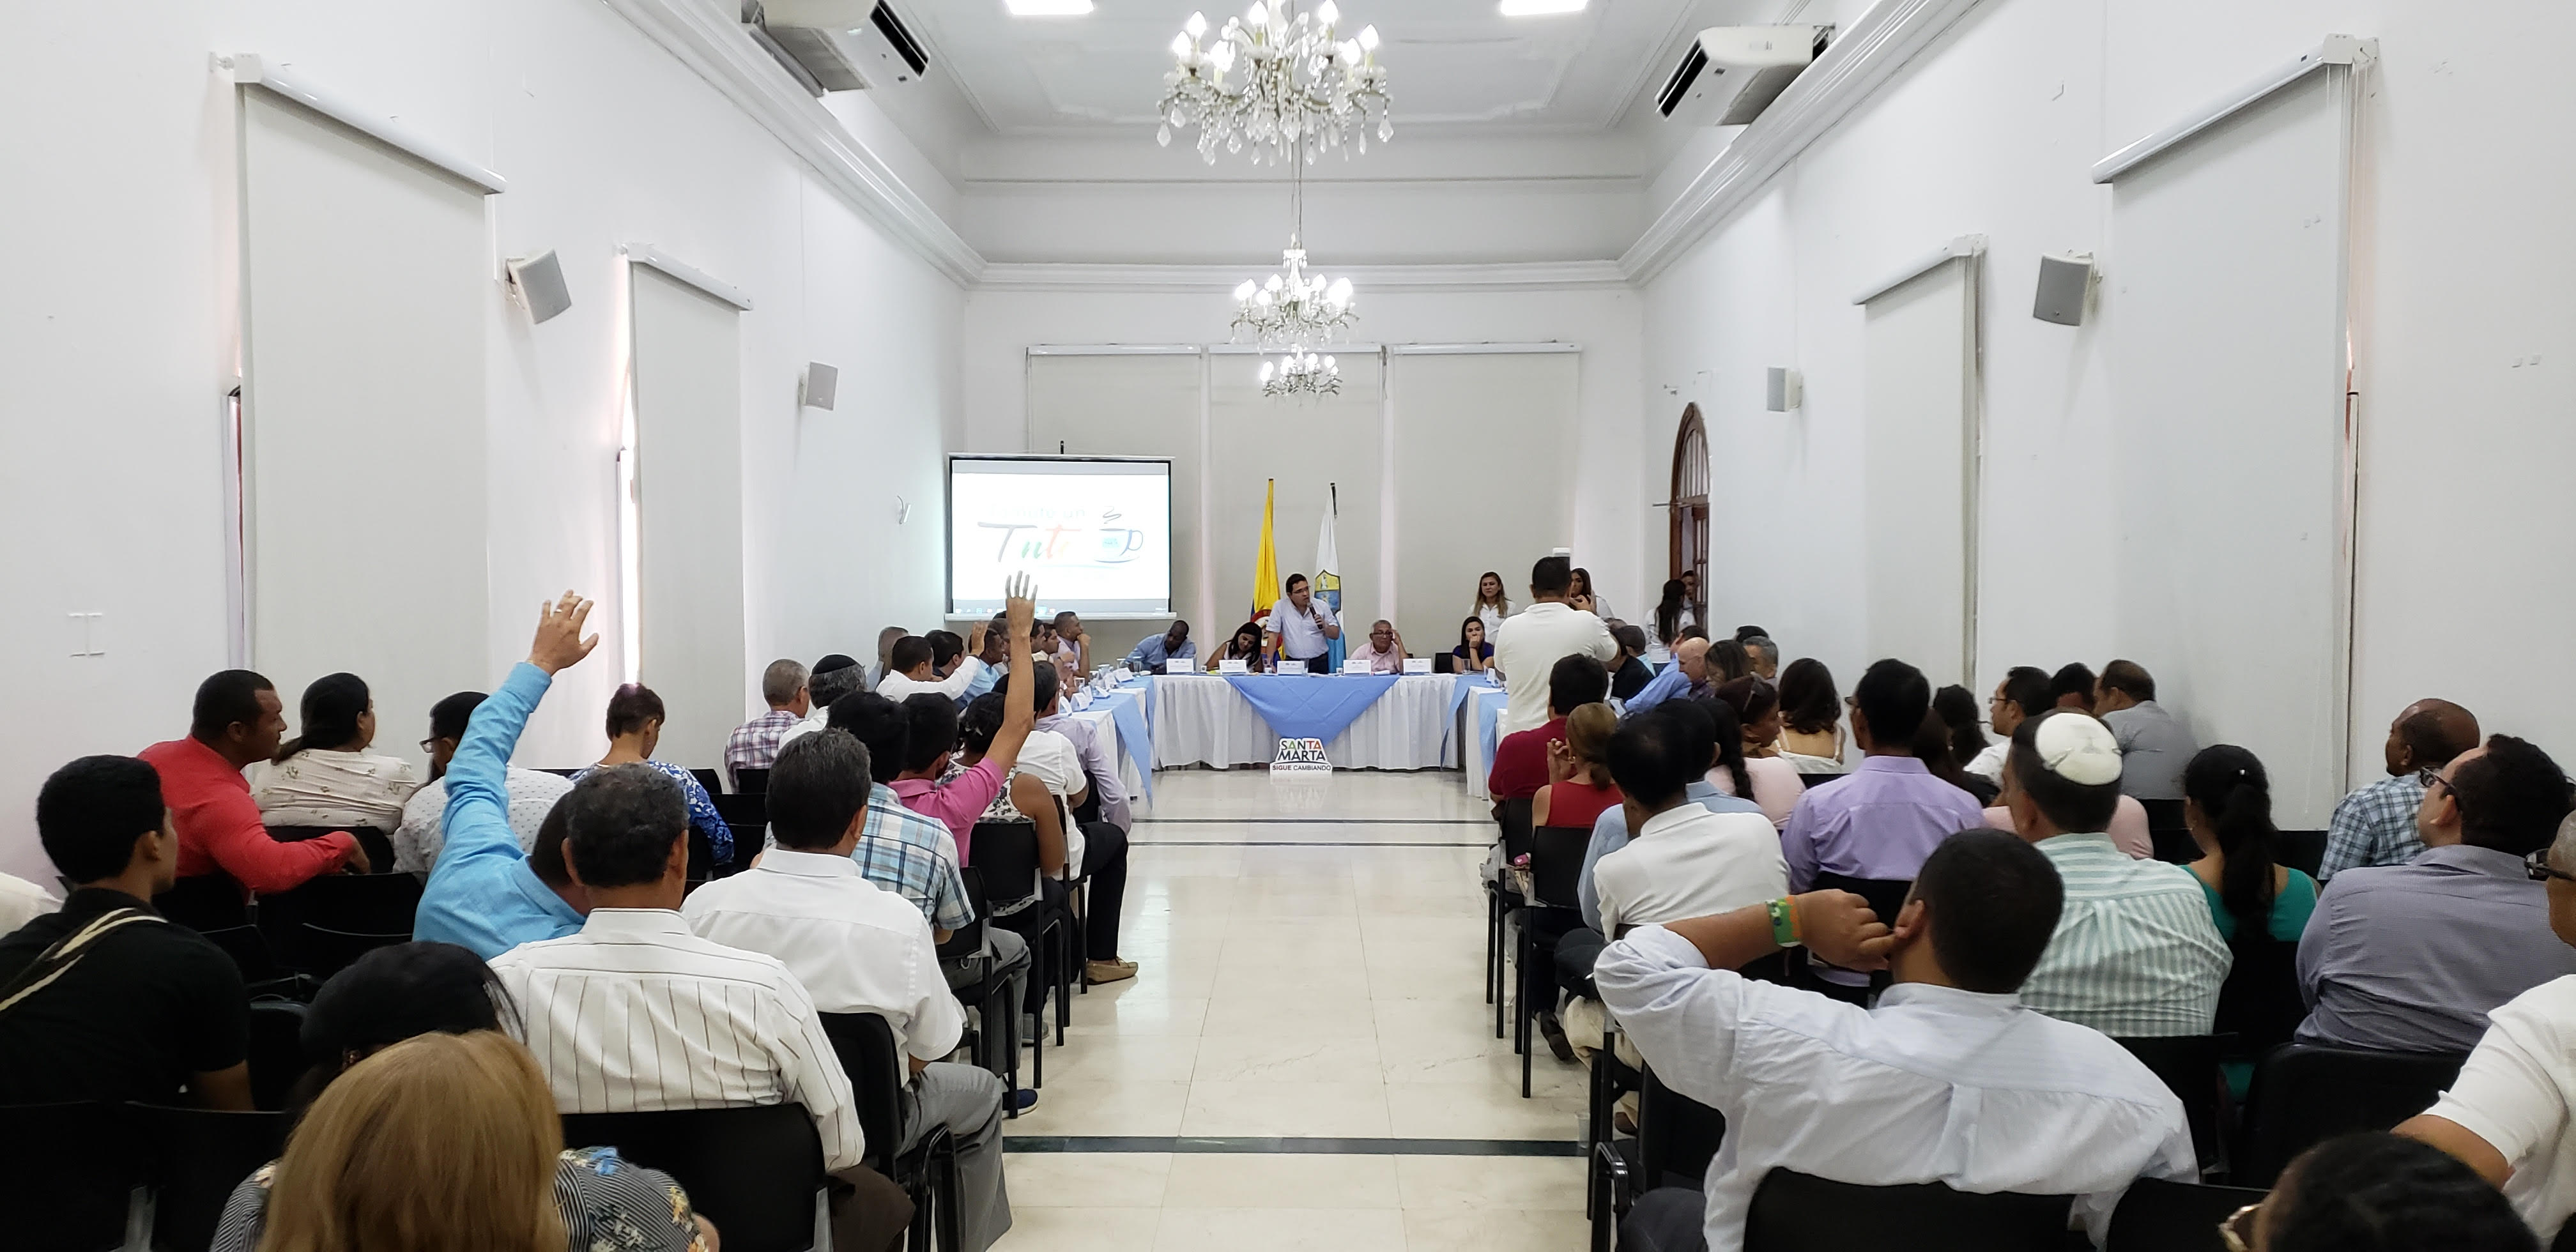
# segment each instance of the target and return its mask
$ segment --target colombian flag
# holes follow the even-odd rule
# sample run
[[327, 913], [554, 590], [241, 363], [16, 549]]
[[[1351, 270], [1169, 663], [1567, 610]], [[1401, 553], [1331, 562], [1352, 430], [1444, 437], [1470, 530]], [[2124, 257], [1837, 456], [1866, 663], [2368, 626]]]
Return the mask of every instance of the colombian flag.
[[1275, 503], [1275, 479], [1271, 479], [1268, 488], [1256, 557], [1255, 584], [1249, 621], [1262, 621], [1280, 597], [1280, 581], [1275, 550], [1273, 519]]

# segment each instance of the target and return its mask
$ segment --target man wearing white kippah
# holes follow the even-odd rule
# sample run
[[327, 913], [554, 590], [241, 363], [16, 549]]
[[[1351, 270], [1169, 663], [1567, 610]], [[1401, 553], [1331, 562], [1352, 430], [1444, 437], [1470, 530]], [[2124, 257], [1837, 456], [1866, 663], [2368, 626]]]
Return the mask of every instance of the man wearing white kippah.
[[2217, 930], [2193, 873], [2176, 864], [2130, 858], [2104, 832], [2120, 801], [2121, 749], [2111, 730], [2089, 715], [2061, 708], [2023, 722], [2015, 731], [2007, 758], [2001, 797], [2018, 834], [2033, 843], [2056, 867], [2065, 886], [2065, 905], [2048, 948], [2020, 991], [2023, 1002], [2037, 1011], [2118, 1037], [2160, 1037], [2210, 1033], [2220, 992], [2231, 963], [2231, 951]]

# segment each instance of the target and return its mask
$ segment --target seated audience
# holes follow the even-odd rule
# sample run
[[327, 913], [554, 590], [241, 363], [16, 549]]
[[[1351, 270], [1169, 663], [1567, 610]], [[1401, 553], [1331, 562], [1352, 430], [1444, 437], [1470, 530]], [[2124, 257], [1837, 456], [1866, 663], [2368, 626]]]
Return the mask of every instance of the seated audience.
[[1702, 685], [1694, 690], [1693, 695], [1703, 698], [1713, 694], [1716, 686], [1751, 675], [1749, 655], [1740, 640], [1720, 638], [1712, 641], [1706, 660], [1707, 676]]
[[[892, 1188], [860, 1164], [865, 1145], [849, 1084], [806, 989], [776, 958], [715, 943], [692, 934], [681, 915], [688, 859], [686, 802], [674, 780], [637, 762], [603, 767], [582, 778], [567, 799], [566, 865], [594, 904], [579, 934], [525, 944], [490, 960], [495, 973], [523, 1014], [522, 1032], [563, 1112], [619, 1112], [799, 1103], [818, 1130], [826, 1169], [850, 1186], [873, 1188], [861, 1199], [836, 1191], [833, 1234], [842, 1252], [876, 1252], [891, 1241], [862, 1229], [911, 1206], [879, 1199]], [[672, 1004], [725, 1005], [725, 1012], [674, 1013]]]
[[1652, 627], [1644, 654], [1650, 662], [1659, 665], [1669, 657], [1670, 649], [1680, 640], [1682, 628], [1698, 624], [1683, 581], [1677, 577], [1664, 582], [1659, 601], [1652, 615]]
[[[920, 690], [898, 702], [909, 724], [898, 773], [890, 786], [904, 805], [939, 819], [950, 830], [960, 862], [972, 864], [971, 838], [974, 824], [999, 793], [1034, 725], [1033, 688], [1015, 692], [1005, 698], [1006, 719], [982, 761], [971, 769], [950, 777], [945, 768], [957, 742], [957, 710], [947, 694]], [[1007, 653], [1014, 669], [1027, 670], [1032, 664], [1030, 636], [1034, 605], [1022, 592], [1024, 576], [1015, 576], [1011, 595], [1007, 599], [1009, 618]]]
[[2425, 847], [2415, 825], [2425, 788], [2419, 777], [2425, 770], [2439, 770], [2482, 741], [2477, 720], [2470, 711], [2448, 700], [2428, 699], [2409, 704], [2393, 721], [2382, 753], [2387, 777], [2364, 785], [2342, 798], [2332, 813], [2319, 879], [2328, 880], [2341, 871], [2355, 867], [2405, 864]]
[[1590, 613], [1606, 621], [1617, 616], [1595, 589], [1587, 569], [1580, 567], [1570, 567], [1570, 581], [1567, 598], [1569, 604], [1581, 611]]
[[2230, 1217], [2223, 1227], [2230, 1244], [2259, 1252], [2409, 1252], [2440, 1247], [2448, 1252], [2539, 1252], [2540, 1243], [2497, 1187], [2462, 1161], [2404, 1135], [2373, 1131], [2338, 1136], [2318, 1144], [2291, 1160], [2259, 1205]]
[[1710, 772], [1701, 766], [1693, 736], [1679, 730], [1674, 718], [1629, 721], [1610, 738], [1607, 756], [1632, 836], [1624, 846], [1599, 858], [1594, 873], [1602, 934], [1616, 938], [1630, 926], [1678, 920], [1772, 899], [1787, 893], [1787, 872], [1776, 828], [1758, 814], [1711, 811], [1686, 799], [1687, 783]]
[[870, 690], [864, 670], [852, 657], [835, 653], [818, 660], [809, 672], [808, 681], [809, 711], [805, 717], [781, 733], [777, 744], [780, 749], [801, 736], [826, 728], [833, 704], [845, 696]]
[[944, 1126], [956, 1145], [963, 1247], [981, 1252], [1012, 1225], [1001, 1156], [1003, 1085], [987, 1070], [945, 1060], [961, 1043], [966, 1018], [942, 971], [929, 926], [909, 902], [868, 882], [853, 862], [870, 792], [868, 751], [847, 733], [806, 737], [778, 760], [766, 798], [774, 844], [750, 870], [697, 888], [681, 905], [681, 915], [700, 939], [778, 958], [823, 1013], [874, 1013], [886, 1020], [905, 1065], [900, 1120], [904, 1152]]
[[2571, 808], [2568, 778], [2540, 748], [2513, 736], [2495, 735], [2429, 775], [2417, 825], [2427, 849], [2403, 865], [2349, 869], [2328, 882], [2300, 941], [2297, 978], [2311, 1012], [2297, 1034], [2298, 1041], [2398, 1052], [2466, 1052], [2476, 1044], [2494, 1008], [2542, 983], [2576, 973], [2576, 952], [2551, 937], [2549, 889], [2526, 875], [2525, 858], [2548, 847]]
[[1250, 672], [1260, 672], [1265, 668], [1264, 631], [1258, 622], [1247, 622], [1237, 627], [1226, 643], [1220, 646], [1208, 659], [1207, 670], [1212, 673], [1218, 672], [1225, 661], [1243, 661]]
[[148, 746], [136, 756], [156, 771], [178, 835], [177, 875], [182, 880], [220, 873], [251, 892], [272, 893], [287, 891], [313, 878], [347, 868], [363, 873], [372, 868], [354, 836], [339, 830], [311, 840], [282, 843], [269, 836], [242, 769], [275, 756], [285, 728], [281, 703], [268, 679], [248, 670], [227, 670], [208, 677], [195, 693], [189, 736]]
[[1801, 658], [1790, 663], [1781, 673], [1779, 689], [1785, 727], [1780, 738], [1781, 754], [1802, 772], [1839, 772], [1843, 766], [1842, 700], [1829, 670], [1814, 658]]
[[183, 1087], [196, 1106], [249, 1110], [247, 995], [238, 969], [226, 953], [194, 931], [161, 919], [148, 901], [175, 881], [179, 848], [155, 768], [135, 758], [90, 755], [55, 770], [40, 789], [34, 812], [39, 842], [62, 877], [74, 884], [61, 909], [30, 921], [0, 940], [0, 1105], [76, 1101], [178, 1103]]
[[[1981, 826], [1982, 812], [1971, 795], [1933, 776], [1924, 762], [1914, 757], [1910, 740], [1929, 712], [1930, 686], [1919, 670], [1901, 661], [1886, 658], [1870, 666], [1856, 688], [1850, 734], [1865, 757], [1849, 776], [1803, 794], [1781, 835], [1792, 890], [1807, 890], [1826, 874], [1849, 880], [1911, 881], [1924, 858], [1952, 834]], [[1882, 741], [1876, 728], [1882, 726], [1903, 728]], [[1788, 677], [1797, 678], [1804, 660], [1791, 665]], [[1830, 676], [1823, 678], [1830, 695]]]
[[1621, 805], [1621, 792], [1610, 778], [1607, 756], [1609, 741], [1619, 721], [1607, 704], [1583, 704], [1567, 714], [1564, 739], [1546, 744], [1548, 781], [1532, 799], [1532, 825], [1590, 828], [1603, 810]]
[[1966, 766], [1992, 747], [1982, 725], [1980, 711], [1972, 694], [1960, 685], [1942, 686], [1933, 695], [1933, 719], [1939, 723], [1937, 754], [1950, 768], [1935, 770], [1946, 779], [1977, 796], [1984, 803], [1999, 793], [1999, 782], [1966, 772]]
[[[2122, 795], [2104, 832], [2121, 852], [2135, 859], [2151, 859], [2155, 856], [2153, 835], [2144, 806], [2134, 797]], [[2011, 811], [2000, 802], [2000, 788], [1995, 802], [1983, 809], [1984, 825], [1998, 829], [2013, 829]]]
[[2050, 679], [2050, 694], [2053, 707], [2071, 709], [2089, 714], [2093, 712], [2098, 681], [2092, 670], [2079, 661], [2062, 667]]
[[[1039, 938], [1050, 913], [1068, 907], [1067, 866], [1080, 866], [1088, 842], [1071, 809], [1087, 788], [1070, 744], [1047, 732], [1032, 732], [1004, 787], [978, 822], [1030, 824], [1038, 852], [1036, 871], [1027, 885], [986, 880], [989, 934], [999, 932], [1019, 946], [1025, 966], [1025, 951]], [[990, 693], [975, 700], [959, 717], [959, 747], [948, 769], [952, 774], [978, 767], [1005, 718], [1001, 695]], [[1032, 993], [1024, 977], [1013, 976], [1012, 1002], [1025, 1004], [1025, 1012], [1037, 1013], [1048, 991], [1043, 984]], [[1052, 673], [1052, 665], [1038, 668]]]
[[1685, 636], [1674, 647], [1672, 664], [1653, 676], [1644, 686], [1623, 700], [1622, 718], [1637, 716], [1671, 699], [1691, 697], [1695, 692], [1709, 689], [1707, 661], [1710, 643], [1706, 638]]
[[932, 652], [932, 672], [934, 678], [944, 679], [955, 673], [961, 660], [966, 654], [966, 640], [953, 632], [943, 629], [935, 629], [922, 637], [930, 644]]
[[2126, 659], [2109, 662], [2097, 680], [2094, 710], [2118, 740], [2123, 758], [2122, 793], [2146, 800], [2177, 800], [2183, 798], [2180, 775], [2199, 748], [2187, 726], [2156, 701], [2154, 680], [2142, 667]]
[[439, 822], [445, 838], [433, 861], [414, 916], [414, 939], [462, 945], [487, 960], [524, 943], [561, 937], [579, 932], [591, 902], [564, 865], [561, 801], [548, 810], [532, 842], [523, 843], [515, 828], [519, 803], [506, 789], [505, 770], [526, 723], [558, 672], [583, 660], [597, 644], [598, 636], [581, 634], [592, 604], [569, 591], [542, 612], [527, 660], [513, 667], [500, 686], [476, 705], [445, 769], [446, 805]]
[[[894, 645], [910, 633], [899, 625], [881, 628], [877, 646], [877, 659], [865, 675], [864, 690], [876, 691], [890, 670]], [[816, 668], [818, 673], [822, 670], [819, 664]]]
[[[1692, 760], [1710, 760], [1711, 766], [1684, 785], [1685, 799], [1717, 814], [1762, 812], [1754, 801], [1724, 794], [1710, 781], [1725, 765], [1723, 725], [1732, 713], [1718, 701], [1681, 700], [1669, 702], [1655, 711], [1655, 717], [1671, 719]], [[1626, 846], [1633, 838], [1624, 803], [1606, 808], [1595, 822], [1577, 884], [1578, 905], [1586, 926], [1597, 933], [1602, 930], [1596, 879], [1599, 859]], [[1582, 962], [1582, 977], [1589, 978], [1589, 960]], [[1596, 954], [1601, 943], [1595, 941], [1591, 950]]]
[[[541, 1121], [557, 1121], [551, 1096], [523, 1048], [500, 1035], [507, 996], [485, 962], [455, 945], [415, 942], [374, 950], [331, 979], [314, 999], [301, 1032], [305, 1053], [316, 1061], [290, 1098], [290, 1113], [300, 1119], [343, 1074], [386, 1049], [418, 1037], [485, 1034], [479, 1048], [517, 1053], [524, 1097]], [[714, 1252], [713, 1223], [691, 1210], [686, 1193], [667, 1174], [623, 1161], [612, 1147], [561, 1150], [553, 1157], [547, 1198], [563, 1230], [565, 1252], [594, 1252], [603, 1247], [640, 1252]], [[271, 1161], [237, 1185], [223, 1213], [211, 1252], [253, 1252], [260, 1248], [283, 1162]], [[416, 1193], [404, 1201], [383, 1195], [345, 1194], [358, 1229], [375, 1228], [386, 1214], [365, 1215], [383, 1205], [463, 1202], [465, 1197]], [[352, 1166], [370, 1165], [368, 1148], [353, 1145]], [[413, 1162], [382, 1162], [397, 1175]], [[405, 1215], [415, 1222], [428, 1215], [414, 1210]]]
[[367, 827], [390, 833], [401, 823], [405, 803], [420, 784], [410, 764], [398, 758], [369, 752], [377, 724], [368, 684], [352, 673], [333, 673], [313, 682], [302, 695], [299, 711], [303, 734], [282, 744], [252, 795], [266, 825], [284, 827]]
[[[931, 693], [952, 701], [963, 695], [985, 667], [977, 655], [966, 655], [943, 677], [936, 671], [936, 650], [927, 636], [907, 636], [894, 643], [889, 671], [874, 685], [875, 692], [899, 704], [913, 694]], [[961, 650], [966, 654], [981, 654], [986, 641], [988, 628], [979, 621]]]
[[54, 912], [62, 902], [36, 883], [0, 872], [0, 936], [12, 932], [37, 917]]
[[1196, 644], [1189, 639], [1190, 626], [1185, 620], [1177, 620], [1161, 635], [1149, 635], [1135, 646], [1124, 660], [1151, 673], [1163, 673], [1169, 661], [1182, 661], [1184, 671], [1197, 659]]
[[2129, 857], [2103, 832], [2120, 800], [2121, 753], [2110, 730], [2088, 714], [2060, 709], [2026, 720], [2015, 731], [2002, 794], [2017, 833], [2039, 848], [2065, 884], [2063, 912], [2045, 953], [2024, 984], [2021, 999], [2035, 1010], [2121, 1038], [2209, 1035], [2232, 954], [2212, 918], [2200, 880], [2180, 865]]
[[956, 702], [961, 712], [967, 703], [992, 690], [1001, 678], [1006, 666], [1005, 650], [1007, 623], [1007, 614], [995, 613], [986, 624], [983, 648], [974, 655], [981, 665]]
[[[2418, 1138], [2456, 1156], [2502, 1193], [2542, 1240], [2555, 1240], [2576, 1212], [2576, 1094], [2576, 977], [2560, 976], [2531, 988], [2487, 1013], [2489, 1023], [2459, 1075], [2431, 1110], [2398, 1126], [2397, 1133]], [[2548, 899], [2547, 926], [2559, 943], [2576, 945], [2576, 816], [2562, 822], [2551, 847], [2531, 859], [2529, 875], [2543, 882]]]
[[1612, 635], [1620, 650], [1609, 666], [1612, 677], [1611, 695], [1623, 702], [1644, 689], [1656, 674], [1644, 659], [1647, 646], [1645, 632], [1634, 624], [1618, 623], [1612, 627]]
[[853, 856], [863, 876], [910, 901], [923, 911], [939, 943], [973, 920], [973, 910], [966, 899], [956, 839], [944, 821], [905, 806], [890, 785], [902, 774], [908, 754], [911, 720], [905, 708], [873, 693], [854, 693], [834, 702], [829, 728], [849, 732], [868, 749], [872, 786], [866, 826]]
[[[1606, 949], [1595, 974], [1604, 1001], [1662, 1083], [1726, 1116], [1726, 1144], [1709, 1169], [1704, 1193], [1673, 1187], [1641, 1196], [1627, 1219], [1623, 1247], [1741, 1249], [1750, 1200], [1767, 1172], [1784, 1168], [1869, 1186], [1937, 1182], [1961, 1191], [2076, 1195], [2076, 1213], [2098, 1247], [2118, 1198], [2139, 1176], [2196, 1182], [2197, 1166], [2182, 1102], [2127, 1049], [2093, 1031], [2038, 1014], [2014, 996], [2050, 942], [2060, 909], [2059, 881], [2045, 857], [1998, 831], [1955, 834], [1925, 859], [1891, 930], [1854, 894], [1826, 890], [1640, 930]], [[1839, 967], [1889, 969], [1894, 981], [1873, 1010], [1740, 975], [1736, 969], [1795, 943]]]
[[1708, 780], [1725, 796], [1749, 795], [1776, 827], [1786, 826], [1806, 788], [1795, 767], [1778, 755], [1777, 741], [1783, 727], [1777, 689], [1761, 679], [1749, 676], [1726, 683], [1717, 689], [1716, 698], [1727, 706], [1741, 732], [1737, 737], [1741, 754], [1730, 757], [1722, 753], [1720, 766], [1709, 771]]
[[1401, 674], [1407, 653], [1398, 633], [1387, 619], [1379, 619], [1371, 624], [1365, 646], [1348, 652], [1346, 660], [1366, 662], [1371, 674]]
[[1738, 641], [1746, 650], [1750, 676], [1757, 677], [1767, 682], [1776, 682], [1779, 666], [1779, 647], [1768, 635], [1757, 634]]
[[[1496, 665], [1505, 677], [1508, 701], [1498, 729], [1506, 735], [1538, 727], [1552, 718], [1551, 678], [1561, 658], [1576, 656], [1589, 660], [1597, 673], [1619, 653], [1600, 617], [1569, 602], [1573, 573], [1565, 557], [1551, 555], [1534, 563], [1530, 587], [1533, 603], [1509, 619], [1493, 635]], [[1565, 709], [1602, 699], [1599, 694], [1555, 708]]]
[[1461, 622], [1459, 644], [1451, 650], [1452, 668], [1455, 672], [1476, 673], [1489, 672], [1492, 668], [1493, 647], [1488, 641], [1488, 629], [1484, 619], [1470, 615]]
[[[1064, 797], [1076, 819], [1067, 836], [1067, 863], [1075, 869], [1074, 877], [1089, 879], [1088, 914], [1084, 919], [1086, 978], [1093, 986], [1135, 976], [1138, 965], [1118, 957], [1118, 940], [1128, 863], [1128, 803], [1120, 780], [1097, 741], [1098, 727], [1061, 712], [1061, 688], [1051, 666], [1034, 666], [1033, 699], [1042, 711], [1028, 742], [1043, 749], [1034, 755], [1025, 745], [1018, 760], [1035, 769], [1050, 793]], [[1008, 725], [1008, 680], [1001, 691]], [[989, 742], [977, 751], [989, 757]], [[1097, 818], [1081, 817], [1097, 808]]]
[[1488, 794], [1494, 802], [1533, 798], [1546, 783], [1549, 745], [1565, 739], [1565, 719], [1574, 709], [1606, 699], [1608, 679], [1600, 664], [1588, 655], [1567, 655], [1552, 663], [1547, 682], [1530, 684], [1547, 689], [1549, 720], [1530, 729], [1505, 735], [1497, 744], [1488, 779]]
[[[2054, 707], [2049, 688], [2050, 678], [2047, 672], [2031, 666], [2018, 666], [2010, 668], [1987, 702], [1987, 711], [1995, 739], [1963, 766], [1964, 772], [1981, 777], [2000, 788], [2011, 737], [2022, 721]], [[2009, 823], [1991, 823], [2002, 827]]]
[[[2198, 753], [2184, 771], [2185, 821], [2201, 856], [2187, 867], [2199, 879], [2214, 921], [2233, 953], [2230, 972], [2222, 987], [2214, 1026], [2217, 1033], [2236, 1036], [2237, 1055], [2257, 1057], [2291, 1038], [2303, 1014], [2291, 974], [2296, 947], [2316, 901], [2318, 886], [2306, 873], [2277, 864], [2268, 774], [2254, 754], [2236, 745], [2215, 745]], [[2249, 1091], [2252, 1063], [2232, 1062], [2226, 1067], [2233, 1094], [2241, 1101]]]
[[390, 1045], [354, 1065], [321, 1093], [289, 1139], [284, 1157], [263, 1168], [234, 1192], [213, 1246], [217, 1251], [444, 1247], [592, 1252], [599, 1248], [683, 1250], [713, 1248], [712, 1228], [691, 1212], [685, 1196], [667, 1176], [626, 1164], [610, 1149], [564, 1152], [561, 1123], [533, 1056], [508, 1036], [488, 1030], [459, 1035], [433, 1031]]
[[1052, 623], [1058, 643], [1051, 658], [1068, 681], [1077, 683], [1088, 678], [1091, 668], [1089, 663], [1088, 636], [1078, 614], [1071, 611], [1057, 613]]
[[[488, 697], [484, 692], [464, 691], [445, 697], [431, 707], [429, 738], [424, 742], [429, 755], [430, 778], [405, 804], [402, 820], [390, 837], [395, 856], [393, 870], [425, 877], [444, 847], [444, 818], [448, 797], [445, 776], [466, 733], [472, 715]], [[572, 786], [571, 780], [549, 771], [511, 767], [506, 770], [507, 821], [523, 853], [534, 847], [546, 815]]]
[[1494, 571], [1485, 571], [1479, 578], [1477, 594], [1471, 611], [1484, 625], [1486, 638], [1490, 640], [1499, 630], [1503, 622], [1513, 614], [1501, 575]]
[[802, 663], [789, 659], [778, 659], [764, 670], [761, 693], [769, 711], [737, 728], [729, 737], [724, 756], [726, 778], [734, 791], [742, 790], [740, 773], [744, 770], [765, 770], [771, 767], [781, 746], [781, 737], [813, 711], [808, 682], [808, 670]]
[[653, 758], [666, 712], [660, 696], [641, 683], [626, 683], [613, 692], [604, 722], [610, 745], [602, 760], [573, 774], [575, 785], [596, 770], [637, 763], [664, 774], [678, 785], [687, 807], [689, 827], [707, 840], [714, 864], [727, 865], [734, 859], [731, 829], [714, 807], [702, 784], [688, 768]]

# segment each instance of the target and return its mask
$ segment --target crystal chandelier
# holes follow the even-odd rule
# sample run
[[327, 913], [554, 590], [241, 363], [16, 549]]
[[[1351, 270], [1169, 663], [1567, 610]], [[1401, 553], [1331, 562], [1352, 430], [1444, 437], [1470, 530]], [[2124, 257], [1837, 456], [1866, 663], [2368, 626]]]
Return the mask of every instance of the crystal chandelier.
[[1340, 386], [1337, 364], [1333, 356], [1319, 355], [1301, 348], [1291, 348], [1282, 361], [1275, 363], [1264, 360], [1259, 373], [1263, 395], [1270, 398], [1315, 397], [1339, 394]]
[[1174, 128], [1201, 127], [1196, 147], [1210, 165], [1221, 147], [1230, 154], [1250, 146], [1253, 162], [1313, 161], [1317, 153], [1353, 137], [1365, 153], [1372, 107], [1378, 140], [1391, 139], [1385, 70], [1374, 61], [1379, 38], [1372, 25], [1346, 41], [1334, 38], [1339, 15], [1333, 0], [1324, 0], [1311, 13], [1295, 12], [1296, 0], [1256, 1], [1242, 17], [1229, 18], [1212, 46], [1201, 47], [1209, 23], [1195, 11], [1170, 46], [1177, 64], [1166, 76], [1167, 90], [1159, 106], [1158, 141], [1168, 147]]
[[1237, 338], [1247, 334], [1264, 346], [1300, 347], [1325, 343], [1355, 320], [1352, 285], [1346, 277], [1328, 280], [1305, 272], [1306, 252], [1294, 235], [1282, 255], [1282, 269], [1263, 282], [1246, 279], [1233, 293], [1239, 308], [1231, 326]]

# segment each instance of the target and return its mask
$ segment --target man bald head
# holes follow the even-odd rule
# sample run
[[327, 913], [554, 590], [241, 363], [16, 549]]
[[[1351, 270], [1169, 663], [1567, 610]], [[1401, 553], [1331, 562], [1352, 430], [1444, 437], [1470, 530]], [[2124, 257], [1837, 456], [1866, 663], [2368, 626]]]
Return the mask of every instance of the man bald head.
[[1705, 682], [1707, 678], [1706, 658], [1711, 645], [1707, 638], [1684, 638], [1674, 649], [1674, 656], [1683, 673], [1695, 684]]
[[2388, 775], [2401, 776], [2428, 768], [2440, 768], [2481, 743], [2480, 727], [2473, 713], [2458, 704], [2442, 699], [2422, 699], [2406, 707], [2393, 721], [2383, 754]]

